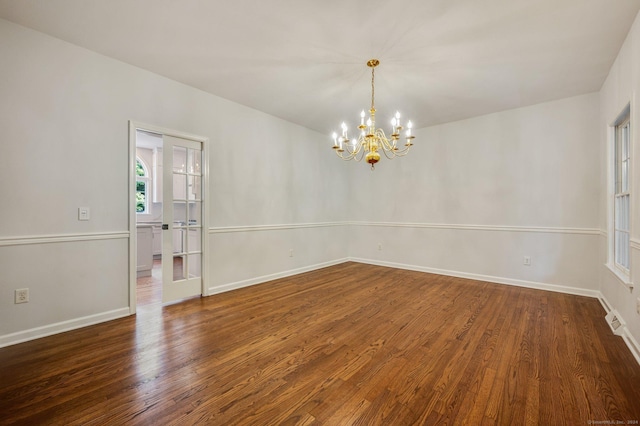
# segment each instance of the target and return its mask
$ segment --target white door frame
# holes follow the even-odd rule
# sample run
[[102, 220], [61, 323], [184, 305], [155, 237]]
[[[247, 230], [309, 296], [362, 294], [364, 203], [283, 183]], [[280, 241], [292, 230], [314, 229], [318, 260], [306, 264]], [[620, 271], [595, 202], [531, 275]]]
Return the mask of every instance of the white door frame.
[[136, 185], [136, 131], [140, 130], [195, 141], [202, 143], [202, 181], [204, 198], [203, 202], [202, 225], [202, 296], [208, 296], [207, 278], [208, 274], [208, 238], [209, 183], [208, 138], [130, 120], [129, 125], [129, 199], [128, 207], [129, 217], [129, 302], [130, 314], [136, 314], [137, 300], [136, 287], [137, 275], [136, 271], [137, 267], [137, 237], [135, 205]]

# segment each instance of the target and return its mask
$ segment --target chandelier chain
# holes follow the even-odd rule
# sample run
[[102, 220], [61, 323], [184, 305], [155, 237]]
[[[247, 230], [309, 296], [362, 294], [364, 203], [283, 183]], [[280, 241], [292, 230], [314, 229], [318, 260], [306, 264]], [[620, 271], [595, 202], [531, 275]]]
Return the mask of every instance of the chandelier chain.
[[374, 110], [374, 96], [375, 90], [374, 79], [375, 67], [372, 67], [372, 73], [371, 86], [372, 90], [371, 103], [371, 110]]

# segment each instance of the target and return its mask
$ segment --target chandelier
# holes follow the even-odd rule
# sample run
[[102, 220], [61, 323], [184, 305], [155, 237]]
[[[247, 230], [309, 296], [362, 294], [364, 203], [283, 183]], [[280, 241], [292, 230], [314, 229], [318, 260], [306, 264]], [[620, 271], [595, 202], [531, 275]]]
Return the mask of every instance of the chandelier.
[[389, 139], [381, 128], [376, 128], [374, 100], [375, 88], [374, 84], [375, 68], [380, 62], [376, 59], [370, 59], [366, 65], [371, 68], [371, 105], [369, 118], [365, 121], [365, 111], [363, 110], [360, 115], [359, 136], [349, 139], [347, 125], [343, 122], [341, 126], [342, 133], [339, 137], [335, 131], [332, 136], [334, 143], [333, 148], [338, 156], [344, 160], [351, 160], [360, 161], [364, 158], [367, 163], [371, 164], [371, 170], [380, 159], [380, 150], [389, 159], [406, 155], [413, 144], [412, 125], [411, 121], [407, 121], [407, 129], [405, 135], [405, 142], [402, 148], [398, 147], [398, 142], [401, 136], [402, 127], [398, 111], [391, 121], [391, 134]]

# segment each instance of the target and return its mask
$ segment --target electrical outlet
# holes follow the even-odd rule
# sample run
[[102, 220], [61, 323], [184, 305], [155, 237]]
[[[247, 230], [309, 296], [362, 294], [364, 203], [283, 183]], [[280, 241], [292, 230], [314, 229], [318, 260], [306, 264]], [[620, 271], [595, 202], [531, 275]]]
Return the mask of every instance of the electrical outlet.
[[382, 243], [379, 243], [378, 246], [378, 250], [380, 250], [381, 252], [382, 248]]
[[293, 249], [290, 249], [289, 253], [289, 257], [293, 257], [294, 256], [294, 252]]
[[28, 288], [24, 288], [22, 289], [16, 289], [15, 292], [15, 304], [18, 304], [25, 303], [29, 302], [29, 290]]
[[523, 264], [526, 266], [531, 266], [531, 257], [529, 256], [524, 256], [523, 260]]

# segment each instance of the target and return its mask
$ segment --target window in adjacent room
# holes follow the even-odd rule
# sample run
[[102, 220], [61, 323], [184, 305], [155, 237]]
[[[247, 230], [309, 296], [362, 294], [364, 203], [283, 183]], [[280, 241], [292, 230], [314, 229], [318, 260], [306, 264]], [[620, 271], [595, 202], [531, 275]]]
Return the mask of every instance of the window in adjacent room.
[[615, 266], [623, 272], [628, 275], [629, 271], [630, 243], [630, 190], [629, 186], [630, 170], [630, 121], [628, 113], [615, 125], [614, 166], [614, 204], [613, 225], [614, 231], [613, 254]]
[[149, 193], [149, 175], [146, 167], [138, 157], [136, 160], [136, 214], [145, 214], [149, 213], [148, 199]]

